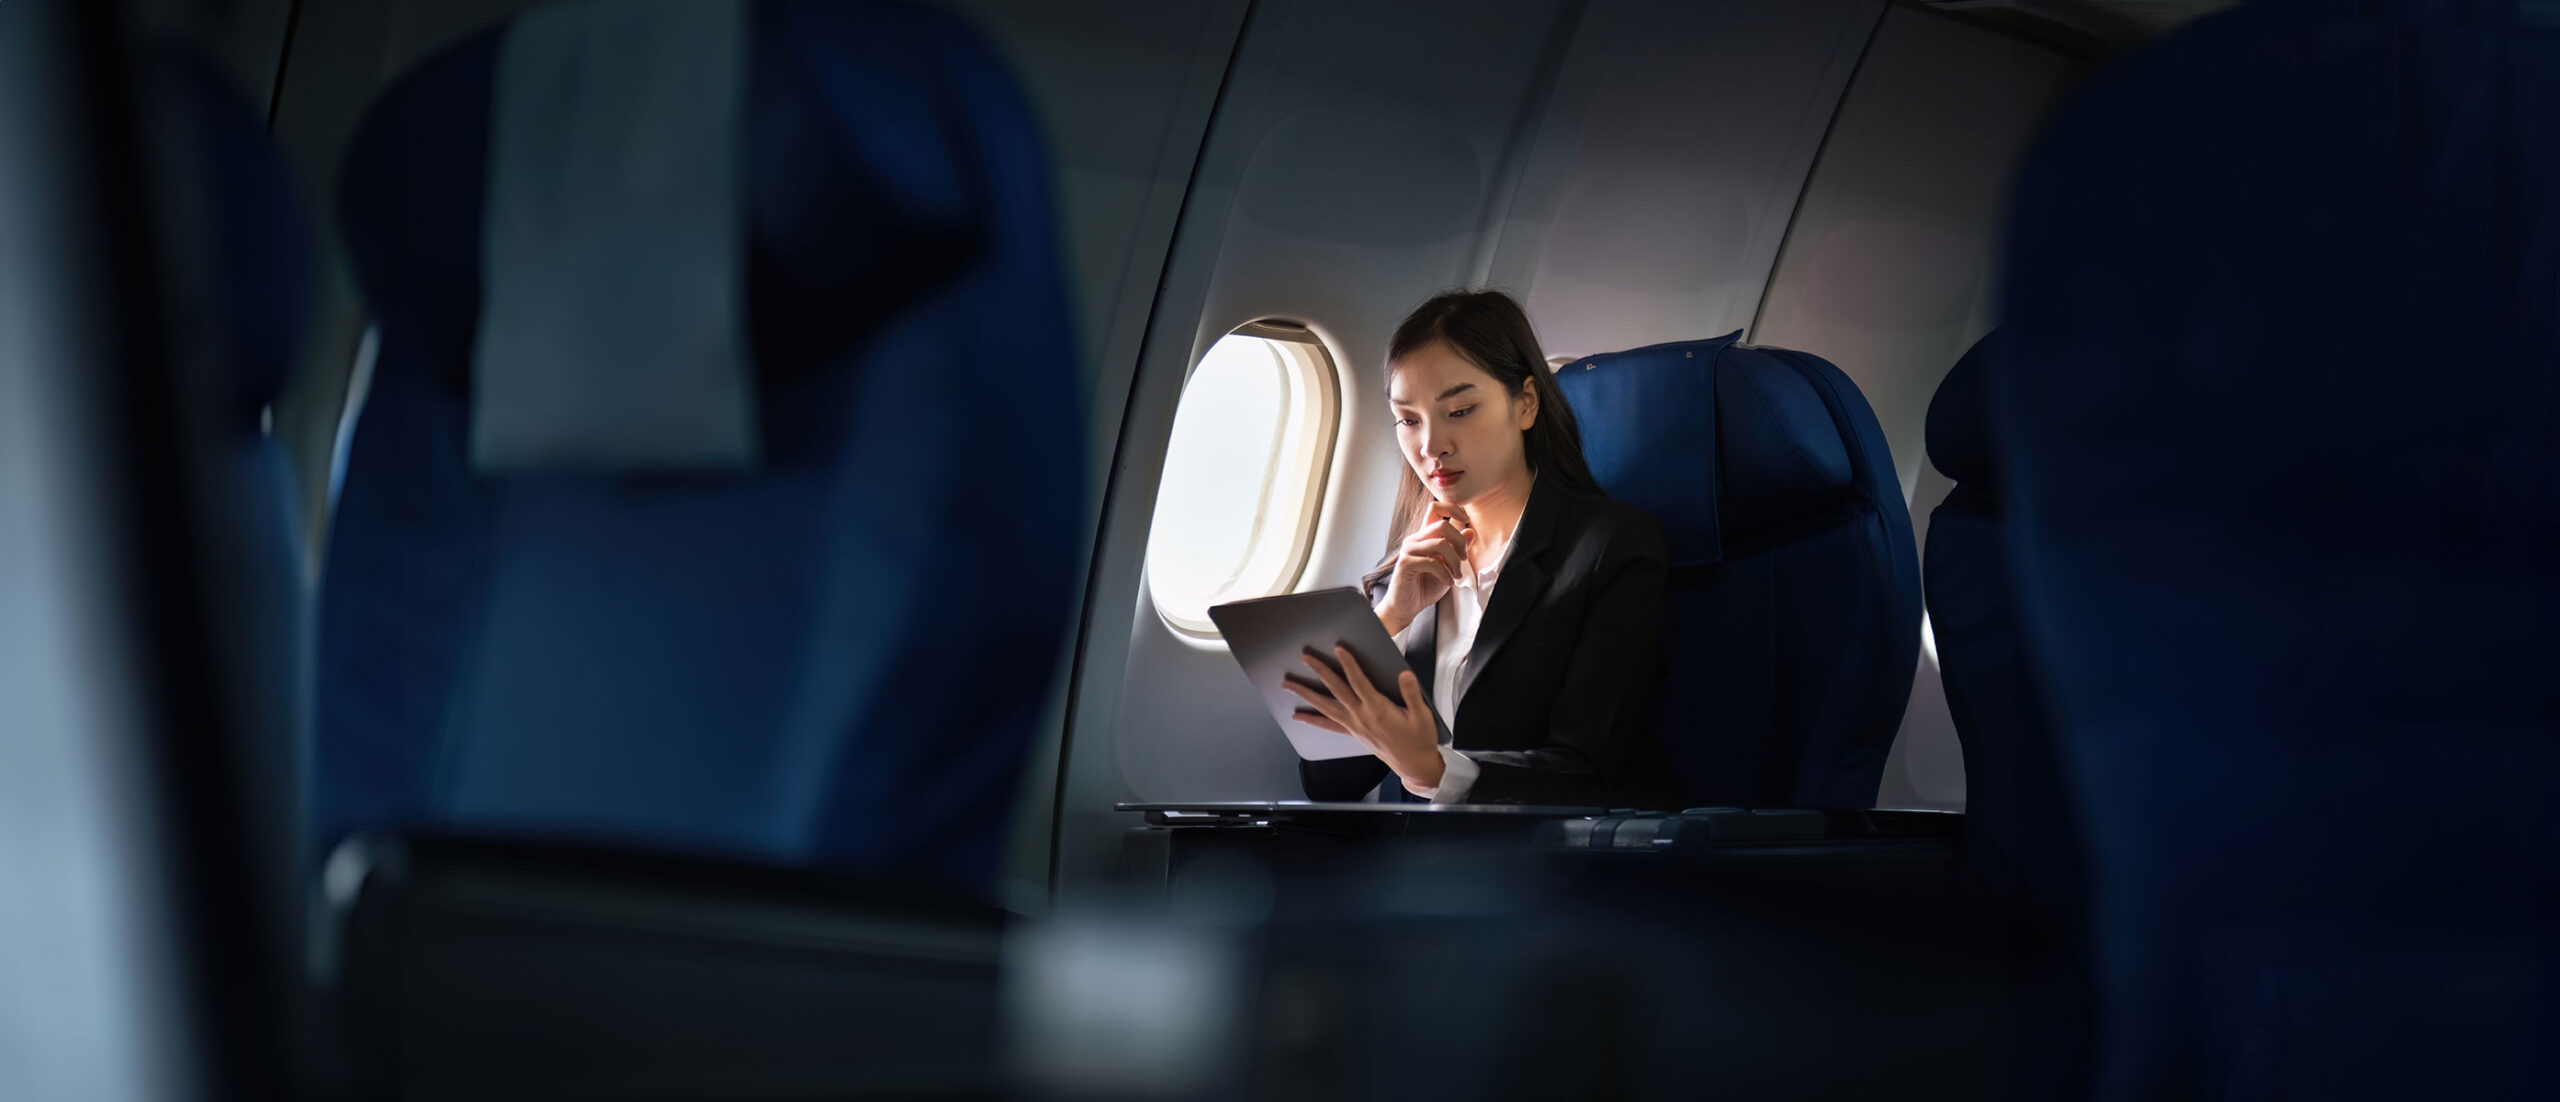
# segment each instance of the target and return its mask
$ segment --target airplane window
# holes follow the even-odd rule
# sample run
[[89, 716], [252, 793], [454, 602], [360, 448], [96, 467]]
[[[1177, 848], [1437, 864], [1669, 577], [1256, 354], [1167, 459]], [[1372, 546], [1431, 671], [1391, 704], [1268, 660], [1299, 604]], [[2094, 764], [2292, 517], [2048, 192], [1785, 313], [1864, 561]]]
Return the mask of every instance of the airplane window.
[[1166, 622], [1195, 636], [1217, 634], [1206, 612], [1214, 604], [1284, 593], [1294, 586], [1305, 563], [1334, 442], [1339, 412], [1339, 380], [1319, 339], [1301, 325], [1266, 321], [1249, 324], [1218, 340], [1194, 370], [1179, 400], [1149, 538], [1146, 564], [1150, 596]]

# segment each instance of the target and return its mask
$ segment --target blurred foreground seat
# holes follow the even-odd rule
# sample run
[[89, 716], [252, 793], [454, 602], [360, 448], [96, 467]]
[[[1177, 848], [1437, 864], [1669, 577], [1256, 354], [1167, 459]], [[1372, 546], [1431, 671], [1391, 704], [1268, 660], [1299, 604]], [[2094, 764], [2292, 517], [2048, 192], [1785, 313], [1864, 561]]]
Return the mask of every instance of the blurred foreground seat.
[[542, 6], [435, 59], [388, 90], [353, 140], [341, 181], [341, 220], [380, 337], [375, 379], [349, 450], [322, 598], [313, 828], [324, 848], [321, 978], [332, 992], [343, 1084], [364, 1098], [839, 1097], [990, 1090], [999, 913], [965, 894], [986, 889], [1069, 617], [1081, 506], [1082, 424], [1044, 150], [1014, 83], [973, 31], [931, 9], [807, 0], [587, 2]]
[[322, 600], [315, 813], [319, 845], [365, 829], [444, 828], [596, 840], [983, 885], [996, 863], [1019, 773], [1068, 622], [1081, 509], [1082, 421], [1044, 152], [1020, 93], [977, 34], [924, 8], [801, 0], [706, 4], [652, 1], [548, 5], [442, 55], [386, 92], [355, 137], [341, 178], [341, 218], [381, 342], [376, 377], [349, 452]]
[[2114, 1098], [2547, 1098], [2560, 1096], [2559, 1030], [2560, 671], [2560, 30], [2548, 5], [2499, 0], [2266, 1], [2206, 18], [2093, 80], [2056, 114], [2016, 186], [2006, 319], [2013, 346], [1989, 377], [2019, 603], [2088, 834], [2102, 1003], [2101, 1094]]

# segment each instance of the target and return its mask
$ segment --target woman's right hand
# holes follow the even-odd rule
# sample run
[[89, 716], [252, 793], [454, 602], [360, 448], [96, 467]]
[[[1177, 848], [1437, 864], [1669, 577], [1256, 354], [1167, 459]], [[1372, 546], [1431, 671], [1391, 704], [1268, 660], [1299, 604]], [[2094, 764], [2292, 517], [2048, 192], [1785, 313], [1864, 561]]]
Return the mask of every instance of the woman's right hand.
[[1421, 523], [1400, 545], [1383, 601], [1376, 611], [1390, 635], [1400, 634], [1420, 612], [1438, 602], [1450, 589], [1466, 557], [1473, 534], [1460, 509], [1442, 502], [1432, 501]]

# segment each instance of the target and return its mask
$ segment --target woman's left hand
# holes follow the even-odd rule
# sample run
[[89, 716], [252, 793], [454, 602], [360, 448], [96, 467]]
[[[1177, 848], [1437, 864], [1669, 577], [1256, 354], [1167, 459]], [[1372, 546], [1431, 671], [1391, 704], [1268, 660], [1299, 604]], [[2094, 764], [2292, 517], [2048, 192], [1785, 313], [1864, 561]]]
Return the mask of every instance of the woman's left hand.
[[1366, 745], [1412, 788], [1436, 789], [1444, 771], [1433, 714], [1423, 699], [1419, 679], [1409, 668], [1400, 672], [1395, 697], [1376, 687], [1347, 647], [1335, 647], [1340, 672], [1311, 653], [1301, 658], [1322, 682], [1323, 693], [1292, 679], [1284, 684], [1310, 705], [1296, 713], [1296, 720], [1321, 729], [1352, 736]]

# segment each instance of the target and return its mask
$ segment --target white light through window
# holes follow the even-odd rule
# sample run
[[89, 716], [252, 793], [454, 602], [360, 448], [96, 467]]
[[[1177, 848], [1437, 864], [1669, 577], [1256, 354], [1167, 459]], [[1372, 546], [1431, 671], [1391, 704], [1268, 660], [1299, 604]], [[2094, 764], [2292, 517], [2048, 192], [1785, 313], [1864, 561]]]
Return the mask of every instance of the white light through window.
[[1295, 584], [1307, 558], [1338, 421], [1338, 379], [1321, 345], [1303, 327], [1258, 321], [1218, 340], [1189, 377], [1178, 404], [1148, 542], [1147, 563], [1150, 596], [1167, 623], [1192, 634], [1215, 634], [1206, 611], [1211, 605], [1287, 592]]

